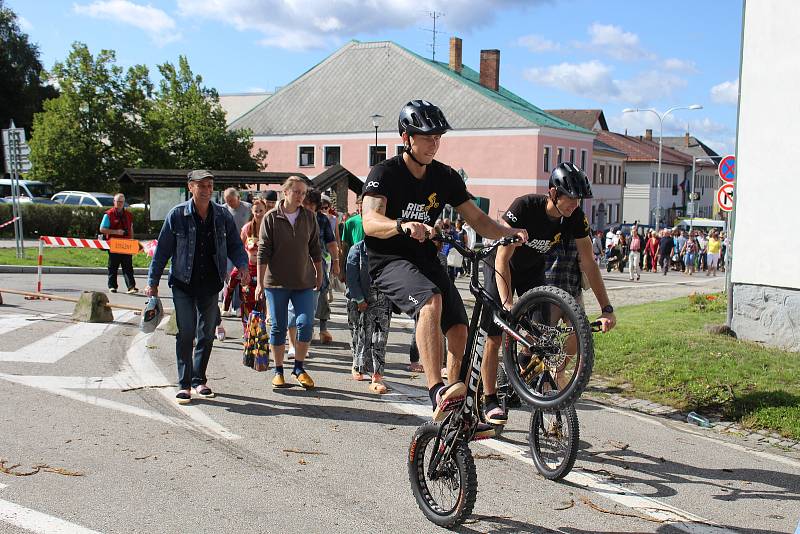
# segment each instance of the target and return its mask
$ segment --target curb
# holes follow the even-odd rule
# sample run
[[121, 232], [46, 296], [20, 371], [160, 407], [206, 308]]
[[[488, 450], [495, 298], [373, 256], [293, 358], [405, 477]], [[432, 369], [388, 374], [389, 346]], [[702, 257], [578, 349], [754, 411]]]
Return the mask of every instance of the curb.
[[[626, 397], [616, 392], [622, 389], [602, 379], [592, 379], [584, 394], [585, 398], [602, 404], [634, 411], [658, 417], [662, 417], [687, 424], [687, 413], [681, 411], [669, 406], [641, 399]], [[725, 421], [718, 418], [709, 418], [711, 425], [710, 429], [722, 434], [731, 434], [746, 439], [755, 440], [763, 445], [771, 445], [788, 452], [800, 453], [800, 441], [788, 438], [781, 435], [764, 430], [750, 430], [733, 421]]]
[[[106, 275], [108, 272], [106, 267], [74, 267], [42, 266], [42, 274], [95, 274]], [[23, 273], [29, 273], [36, 274], [38, 270], [38, 266], [0, 265], [0, 273], [18, 274]], [[144, 268], [134, 268], [134, 275], [148, 275], [148, 269]]]

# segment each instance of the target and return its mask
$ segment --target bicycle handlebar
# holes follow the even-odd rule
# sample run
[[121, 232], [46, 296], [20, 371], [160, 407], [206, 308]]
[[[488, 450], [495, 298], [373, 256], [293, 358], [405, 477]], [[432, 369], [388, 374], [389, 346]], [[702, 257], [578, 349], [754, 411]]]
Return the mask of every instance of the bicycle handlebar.
[[[435, 241], [441, 241], [453, 245], [456, 250], [463, 256], [472, 260], [480, 260], [490, 255], [496, 248], [514, 243], [520, 241], [519, 236], [506, 236], [496, 241], [490, 245], [479, 250], [471, 249], [463, 245], [461, 241], [456, 239], [451, 235], [440, 232], [436, 232], [432, 234], [426, 231], [426, 238]], [[410, 230], [405, 230], [406, 235], [410, 235]]]

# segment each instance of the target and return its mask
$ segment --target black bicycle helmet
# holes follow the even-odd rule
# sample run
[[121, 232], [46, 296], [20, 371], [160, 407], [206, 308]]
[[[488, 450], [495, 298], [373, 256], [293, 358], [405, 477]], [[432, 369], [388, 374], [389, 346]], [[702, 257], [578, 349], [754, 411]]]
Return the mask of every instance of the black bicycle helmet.
[[563, 194], [571, 198], [592, 198], [593, 195], [589, 181], [585, 173], [571, 162], [565, 162], [560, 164], [552, 171], [549, 181], [549, 187], [557, 189], [558, 193]]
[[405, 105], [402, 109], [399, 116], [398, 123], [399, 134], [402, 136], [404, 131], [411, 135], [417, 134], [428, 135], [442, 134], [448, 130], [452, 129], [441, 110], [436, 105], [424, 100], [412, 100]]

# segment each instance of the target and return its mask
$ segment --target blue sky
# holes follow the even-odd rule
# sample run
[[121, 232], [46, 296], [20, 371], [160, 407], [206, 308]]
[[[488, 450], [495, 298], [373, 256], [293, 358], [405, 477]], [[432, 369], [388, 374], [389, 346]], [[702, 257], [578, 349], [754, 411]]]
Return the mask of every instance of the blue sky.
[[567, 0], [432, 0], [426, 3], [402, 0], [6, 0], [6, 5], [16, 12], [24, 30], [38, 46], [46, 69], [67, 56], [72, 41], [84, 41], [95, 55], [102, 48], [116, 50], [119, 65], [146, 64], [157, 79], [156, 65], [186, 55], [194, 72], [203, 76], [204, 82], [222, 93], [271, 91], [292, 81], [352, 38], [364, 41], [390, 40], [430, 58], [431, 10], [445, 14], [438, 21], [437, 59], [447, 61], [449, 36], [456, 35], [463, 39], [463, 63], [478, 70], [480, 49], [501, 49], [500, 83], [541, 108], [602, 108], [612, 130], [638, 135], [650, 127], [658, 134], [658, 119], [652, 113], [622, 114], [627, 107], [653, 107], [662, 112], [673, 106], [704, 105], [701, 111], [676, 111], [664, 120], [664, 135], [679, 135], [688, 130], [718, 151], [732, 152], [735, 138], [742, 0], [707, 0], [655, 2]]

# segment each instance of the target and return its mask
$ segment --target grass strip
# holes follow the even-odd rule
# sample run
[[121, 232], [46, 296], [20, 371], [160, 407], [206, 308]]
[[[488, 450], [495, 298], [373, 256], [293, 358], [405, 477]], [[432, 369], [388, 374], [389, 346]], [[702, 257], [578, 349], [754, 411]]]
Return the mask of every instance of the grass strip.
[[604, 335], [595, 335], [596, 358], [594, 372], [621, 387], [623, 395], [650, 400], [680, 409], [736, 421], [748, 428], [769, 430], [794, 439], [800, 438], [800, 354], [709, 333], [704, 327], [711, 324], [724, 324], [726, 319], [726, 298], [720, 294], [690, 296], [672, 300], [622, 307], [617, 311], [618, 325], [613, 331]]
[[[108, 253], [102, 250], [83, 248], [57, 248], [45, 247], [43, 255], [43, 266], [97, 267], [107, 267], [108, 261]], [[25, 247], [25, 258], [17, 258], [15, 248], [0, 248], [0, 265], [9, 265], [32, 266], [37, 265], [38, 247]], [[133, 266], [147, 268], [150, 263], [150, 257], [143, 253], [133, 255]]]

